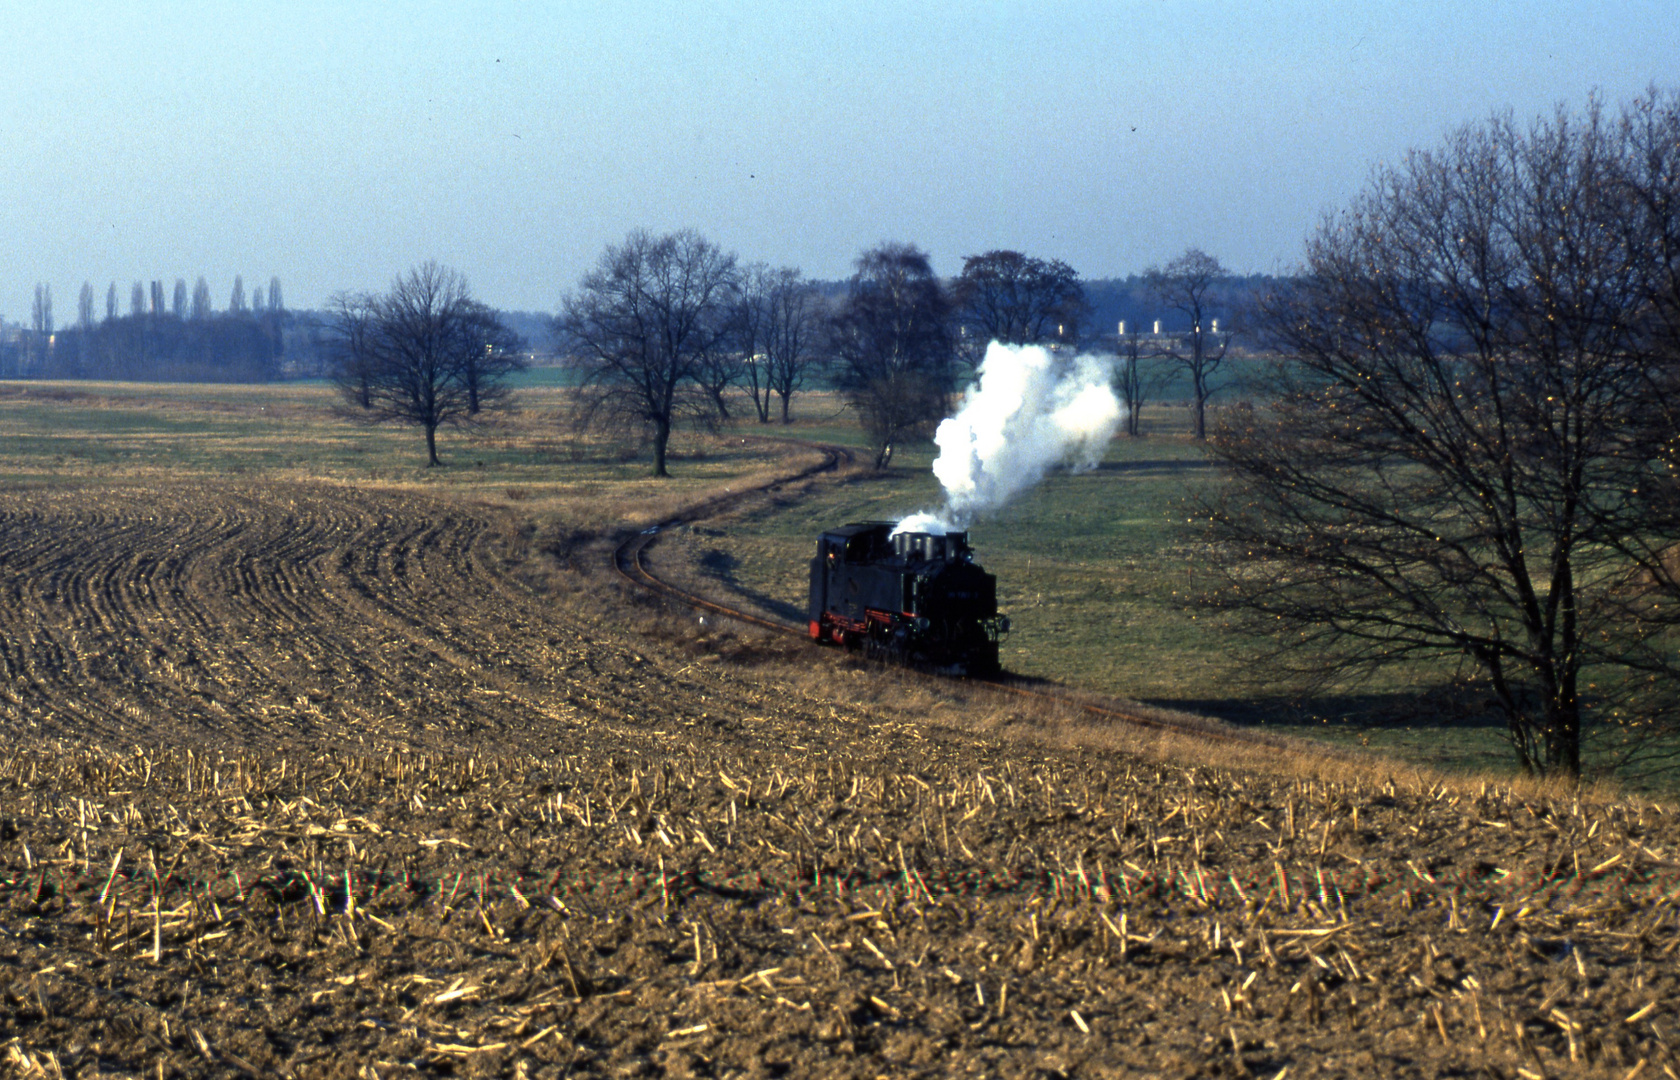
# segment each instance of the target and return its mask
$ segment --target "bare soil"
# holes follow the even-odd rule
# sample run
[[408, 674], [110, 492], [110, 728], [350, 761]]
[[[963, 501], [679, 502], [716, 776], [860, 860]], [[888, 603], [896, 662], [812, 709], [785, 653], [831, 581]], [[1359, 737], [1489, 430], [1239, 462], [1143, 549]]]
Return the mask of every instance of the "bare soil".
[[[11, 750], [0, 758], [0, 1060], [18, 1076], [1080, 1076], [1675, 1076], [1680, 826], [1664, 808], [1392, 779], [1378, 771], [1328, 780], [979, 737], [784, 681], [754, 653], [785, 657], [792, 646], [692, 634], [673, 643], [627, 629], [659, 623], [633, 601], [559, 565], [573, 553], [497, 511], [330, 485], [252, 483], [0, 492], [0, 705]], [[565, 596], [531, 585], [572, 578]]]

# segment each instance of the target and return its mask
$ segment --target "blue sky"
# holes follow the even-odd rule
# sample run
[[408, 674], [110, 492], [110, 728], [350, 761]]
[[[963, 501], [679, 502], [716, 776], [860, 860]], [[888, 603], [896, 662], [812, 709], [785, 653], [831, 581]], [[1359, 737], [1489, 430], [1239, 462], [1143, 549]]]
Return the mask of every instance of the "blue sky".
[[1361, 4], [1140, 2], [1074, 3], [571, 3], [532, 4], [9, 4], [0, 42], [0, 252], [0, 317], [25, 322], [36, 282], [51, 284], [58, 323], [72, 322], [81, 282], [91, 280], [100, 305], [111, 280], [125, 303], [131, 281], [206, 277], [221, 308], [238, 273], [248, 289], [278, 275], [290, 307], [315, 306], [337, 289], [383, 288], [397, 272], [431, 257], [462, 270], [482, 299], [502, 307], [551, 311], [608, 244], [632, 229], [696, 228], [739, 256], [843, 278], [859, 250], [885, 239], [920, 243], [941, 273], [957, 273], [963, 257], [1000, 246], [1066, 260], [1087, 277], [1125, 276], [1196, 244], [1239, 271], [1287, 271], [1309, 229], [1358, 190], [1374, 165], [1507, 107], [1526, 118], [1596, 91], [1614, 105], [1649, 85], [1680, 86], [1680, 23], [1670, 3]]

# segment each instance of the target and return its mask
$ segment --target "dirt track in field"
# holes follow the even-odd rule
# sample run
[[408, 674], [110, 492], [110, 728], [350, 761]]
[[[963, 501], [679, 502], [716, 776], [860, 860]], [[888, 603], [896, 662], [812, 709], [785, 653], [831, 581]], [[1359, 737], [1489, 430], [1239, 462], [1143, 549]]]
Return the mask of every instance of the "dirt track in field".
[[1675, 1071], [1680, 827], [1665, 813], [1357, 778], [1315, 782], [979, 739], [776, 685], [770, 675], [607, 632], [521, 584], [520, 562], [538, 557], [496, 512], [325, 485], [240, 485], [10, 492], [0, 495], [0, 705], [14, 752], [0, 761], [0, 1063], [21, 1076], [894, 1076], [1661, 1075]]

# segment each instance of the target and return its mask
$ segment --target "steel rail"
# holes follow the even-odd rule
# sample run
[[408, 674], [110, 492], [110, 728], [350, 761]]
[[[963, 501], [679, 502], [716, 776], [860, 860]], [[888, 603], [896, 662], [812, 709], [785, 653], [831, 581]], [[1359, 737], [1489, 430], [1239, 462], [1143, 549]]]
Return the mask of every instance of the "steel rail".
[[765, 619], [713, 601], [673, 585], [654, 575], [645, 564], [644, 553], [666, 531], [709, 518], [748, 498], [839, 470], [855, 461], [855, 452], [843, 446], [798, 442], [823, 452], [820, 462], [787, 476], [704, 500], [684, 508], [671, 517], [630, 536], [614, 548], [613, 568], [626, 581], [652, 592], [695, 608], [712, 611], [731, 619], [775, 631], [804, 636], [802, 631], [786, 624]]

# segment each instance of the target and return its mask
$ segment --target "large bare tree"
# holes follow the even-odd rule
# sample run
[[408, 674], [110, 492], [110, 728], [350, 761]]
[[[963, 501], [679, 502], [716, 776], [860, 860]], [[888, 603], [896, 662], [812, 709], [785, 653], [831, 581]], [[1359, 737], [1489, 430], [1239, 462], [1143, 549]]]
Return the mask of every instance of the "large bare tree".
[[1193, 435], [1198, 441], [1206, 438], [1206, 403], [1214, 391], [1213, 379], [1225, 358], [1231, 341], [1231, 333], [1215, 333], [1213, 312], [1218, 282], [1227, 273], [1217, 259], [1196, 248], [1191, 248], [1163, 266], [1149, 268], [1144, 275], [1148, 289], [1158, 301], [1186, 316], [1190, 325], [1189, 331], [1159, 353], [1182, 365], [1191, 382]]
[[1520, 126], [1508, 117], [1457, 131], [1443, 146], [1378, 171], [1363, 194], [1310, 238], [1304, 273], [1263, 305], [1263, 327], [1286, 354], [1255, 411], [1228, 416], [1211, 443], [1234, 483], [1208, 513], [1228, 577], [1216, 601], [1248, 616], [1306, 667], [1346, 672], [1405, 662], [1468, 678], [1497, 706], [1518, 761], [1529, 771], [1579, 775], [1583, 735], [1597, 733], [1622, 753], [1659, 746], [1639, 736], [1675, 730], [1680, 589], [1674, 577], [1680, 526], [1674, 418], [1659, 387], [1672, 383], [1680, 358], [1664, 325], [1676, 313], [1680, 125], [1670, 96], [1655, 139], [1639, 137], [1648, 113], [1631, 107], [1621, 125], [1605, 120], [1598, 105]]
[[884, 243], [860, 255], [844, 301], [830, 323], [829, 332], [836, 379], [871, 441], [876, 469], [887, 468], [898, 445], [906, 438], [925, 437], [946, 413], [955, 387], [954, 354], [949, 301], [924, 252], [910, 244]]
[[668, 476], [667, 456], [672, 430], [685, 419], [707, 419], [718, 406], [696, 379], [701, 363], [725, 349], [731, 325], [730, 299], [737, 279], [736, 259], [692, 229], [657, 236], [638, 229], [604, 251], [596, 267], [584, 276], [577, 292], [566, 299], [555, 322], [556, 337], [574, 357], [585, 379], [580, 394], [580, 423], [651, 434], [655, 476]]
[[1063, 261], [1036, 258], [1011, 250], [995, 250], [965, 258], [962, 272], [951, 286], [951, 297], [959, 330], [959, 342], [964, 360], [977, 369], [987, 345], [993, 340], [1008, 344], [1077, 343], [1084, 320], [1089, 317], [1090, 310], [1077, 272]]
[[790, 422], [789, 409], [792, 396], [805, 388], [807, 377], [817, 370], [824, 345], [824, 307], [815, 287], [803, 278], [797, 269], [783, 268], [776, 271], [769, 290], [764, 338], [767, 386], [778, 397], [780, 422], [785, 425]]
[[441, 426], [470, 423], [483, 411], [507, 404], [506, 376], [518, 367], [518, 355], [509, 355], [515, 340], [489, 308], [472, 298], [466, 280], [454, 270], [429, 261], [398, 277], [385, 295], [342, 294], [332, 299], [333, 328], [337, 338], [337, 383], [347, 402], [365, 419], [411, 424], [424, 430], [429, 467], [440, 465], [435, 434]]

